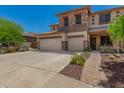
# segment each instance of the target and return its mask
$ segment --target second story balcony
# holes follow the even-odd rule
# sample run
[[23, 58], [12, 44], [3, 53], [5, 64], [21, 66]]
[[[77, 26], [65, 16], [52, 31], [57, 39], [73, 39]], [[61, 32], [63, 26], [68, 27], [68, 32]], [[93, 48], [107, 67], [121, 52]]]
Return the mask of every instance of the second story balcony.
[[73, 32], [72, 31], [74, 32], [75, 31], [87, 31], [88, 27], [88, 24], [86, 23], [82, 23], [84, 24], [75, 24], [70, 26], [66, 26], [60, 27], [58, 31]]

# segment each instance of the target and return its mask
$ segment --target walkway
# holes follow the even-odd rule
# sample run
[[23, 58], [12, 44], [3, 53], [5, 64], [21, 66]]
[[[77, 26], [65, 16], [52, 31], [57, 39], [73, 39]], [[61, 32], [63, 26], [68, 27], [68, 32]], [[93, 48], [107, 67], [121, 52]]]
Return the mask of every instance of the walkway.
[[86, 83], [90, 84], [96, 87], [100, 87], [99, 83], [102, 81], [106, 80], [106, 78], [104, 72], [100, 71], [101, 67], [100, 69], [101, 63], [101, 57], [99, 52], [92, 52], [90, 57], [86, 62], [84, 66], [83, 73], [82, 71], [82, 76], [81, 80]]

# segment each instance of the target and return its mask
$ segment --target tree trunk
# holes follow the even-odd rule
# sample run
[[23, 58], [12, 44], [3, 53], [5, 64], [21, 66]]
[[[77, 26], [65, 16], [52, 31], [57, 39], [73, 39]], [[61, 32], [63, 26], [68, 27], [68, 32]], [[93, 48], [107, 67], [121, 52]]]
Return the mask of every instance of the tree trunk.
[[120, 43], [116, 41], [115, 44], [116, 51], [119, 55], [120, 52], [119, 50], [120, 48]]
[[121, 39], [119, 42], [119, 52], [120, 54], [121, 46]]
[[120, 52], [117, 50], [119, 50], [118, 46], [119, 48], [117, 41], [113, 40], [114, 49], [115, 49], [118, 54]]

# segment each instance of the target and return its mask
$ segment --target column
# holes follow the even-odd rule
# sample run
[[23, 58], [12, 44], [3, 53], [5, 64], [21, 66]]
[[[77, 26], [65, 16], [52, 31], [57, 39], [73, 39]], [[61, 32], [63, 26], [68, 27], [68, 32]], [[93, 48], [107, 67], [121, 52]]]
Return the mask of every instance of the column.
[[101, 41], [100, 40], [100, 35], [97, 35], [96, 38], [96, 49], [99, 49]]

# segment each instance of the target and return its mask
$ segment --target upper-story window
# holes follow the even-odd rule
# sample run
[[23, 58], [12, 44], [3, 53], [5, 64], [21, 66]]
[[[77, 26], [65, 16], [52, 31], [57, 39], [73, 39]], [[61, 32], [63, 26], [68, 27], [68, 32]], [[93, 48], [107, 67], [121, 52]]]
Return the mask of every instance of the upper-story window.
[[100, 14], [99, 17], [99, 24], [107, 23], [110, 22], [111, 18], [111, 14], [110, 13], [106, 13], [104, 14]]
[[64, 26], [68, 26], [68, 17], [64, 17]]
[[77, 14], [79, 15], [75, 15], [76, 20], [76, 24], [81, 24], [81, 14]]

